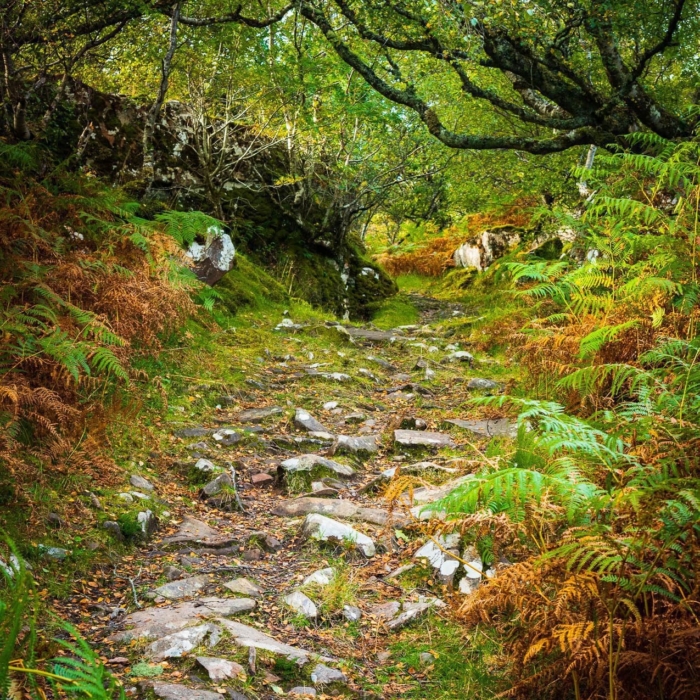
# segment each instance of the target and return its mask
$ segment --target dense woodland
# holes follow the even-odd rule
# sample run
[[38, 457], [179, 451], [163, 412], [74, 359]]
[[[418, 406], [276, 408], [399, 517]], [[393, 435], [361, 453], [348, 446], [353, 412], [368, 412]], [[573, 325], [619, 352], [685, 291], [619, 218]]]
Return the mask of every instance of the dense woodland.
[[700, 697], [700, 139], [700, 3], [696, 0], [267, 0], [0, 0], [0, 698], [244, 698], [278, 697], [687, 700]]

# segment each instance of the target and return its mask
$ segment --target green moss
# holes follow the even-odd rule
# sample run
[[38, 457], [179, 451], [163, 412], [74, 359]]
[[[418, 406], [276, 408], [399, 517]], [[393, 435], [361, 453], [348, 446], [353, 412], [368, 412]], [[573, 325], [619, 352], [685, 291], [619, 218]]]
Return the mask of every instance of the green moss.
[[[381, 693], [388, 683], [399, 682], [406, 684], [408, 678], [416, 678], [401, 694], [402, 699], [461, 700], [466, 697], [481, 700], [495, 697], [503, 688], [499, 686], [499, 676], [494, 672], [493, 661], [498, 649], [491, 637], [477, 631], [468, 636], [463, 627], [448, 621], [427, 618], [419, 624], [406, 629], [398, 640], [392, 642], [390, 660], [377, 669], [377, 684], [369, 687]], [[429, 663], [421, 662], [420, 653], [430, 653], [433, 658]], [[406, 669], [415, 669], [414, 673], [406, 674]], [[421, 676], [415, 677], [417, 671], [421, 671]]]
[[119, 515], [117, 521], [125, 538], [130, 539], [136, 539], [141, 537], [142, 533], [141, 525], [138, 521], [137, 513], [128, 511]]
[[216, 284], [215, 289], [221, 298], [220, 302], [229, 313], [235, 314], [243, 308], [258, 309], [266, 308], [276, 303], [283, 304], [288, 301], [289, 297], [282, 285], [263, 269], [249, 260], [246, 256], [237, 254], [234, 268], [229, 272]]
[[358, 249], [350, 248], [348, 258], [348, 269], [350, 276], [348, 281], [347, 296], [348, 311], [351, 319], [369, 319], [376, 310], [376, 305], [386, 299], [395, 295], [398, 290], [395, 282], [378, 266], [364, 257]]
[[164, 668], [159, 665], [152, 665], [145, 662], [139, 662], [132, 667], [130, 674], [132, 676], [147, 678], [153, 678], [162, 675]]
[[391, 329], [399, 326], [415, 324], [420, 318], [419, 312], [416, 308], [406, 296], [400, 294], [382, 302], [373, 314], [371, 318], [372, 322], [378, 327], [382, 329]]
[[289, 493], [304, 493], [310, 491], [312, 482], [319, 481], [326, 477], [335, 478], [339, 477], [333, 470], [318, 466], [308, 471], [298, 471], [285, 474], [285, 484]]

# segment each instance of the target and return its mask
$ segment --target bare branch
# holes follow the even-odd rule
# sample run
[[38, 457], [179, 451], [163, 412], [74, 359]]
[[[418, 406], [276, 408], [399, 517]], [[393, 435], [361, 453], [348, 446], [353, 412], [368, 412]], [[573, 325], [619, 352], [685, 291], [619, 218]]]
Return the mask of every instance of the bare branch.
[[260, 20], [248, 17], [242, 15], [242, 7], [240, 4], [233, 12], [217, 17], [198, 18], [181, 16], [180, 21], [184, 25], [200, 27], [231, 23], [243, 24], [253, 28], [265, 28], [282, 20], [294, 7], [294, 3], [291, 3], [269, 17]]

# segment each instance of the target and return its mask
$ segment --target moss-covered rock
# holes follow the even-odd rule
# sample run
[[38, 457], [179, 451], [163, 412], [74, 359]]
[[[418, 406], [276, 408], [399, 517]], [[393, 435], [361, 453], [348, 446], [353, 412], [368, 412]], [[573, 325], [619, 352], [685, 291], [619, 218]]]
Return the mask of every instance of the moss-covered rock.
[[216, 290], [221, 298], [221, 304], [230, 312], [234, 314], [245, 307], [259, 308], [270, 303], [283, 303], [288, 300], [289, 296], [282, 285], [263, 269], [249, 260], [246, 256], [238, 254], [234, 266], [216, 285]]

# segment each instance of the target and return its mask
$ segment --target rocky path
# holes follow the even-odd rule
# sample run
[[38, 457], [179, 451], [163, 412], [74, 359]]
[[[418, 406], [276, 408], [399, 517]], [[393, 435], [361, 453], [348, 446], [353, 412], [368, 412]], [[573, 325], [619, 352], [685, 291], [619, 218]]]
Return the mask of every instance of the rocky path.
[[[390, 661], [390, 644], [412, 625], [429, 624], [433, 616], [448, 616], [493, 570], [484, 571], [475, 549], [455, 534], [429, 534], [426, 507], [469, 478], [488, 439], [512, 433], [512, 427], [501, 417], [470, 414], [464, 402], [476, 393], [501, 391], [503, 383], [490, 379], [494, 367], [452, 341], [449, 319], [459, 316], [459, 308], [425, 299], [420, 307], [433, 325], [418, 325], [385, 332], [368, 327], [304, 326], [284, 317], [275, 330], [276, 341], [248, 372], [245, 390], [222, 396], [206, 421], [172, 423], [169, 448], [135, 470], [118, 499], [137, 506], [133, 533], [124, 519], [103, 522], [114, 539], [143, 534], [143, 545], [103, 573], [103, 581], [87, 581], [74, 598], [90, 615], [89, 635], [132, 696], [200, 700], [288, 697], [401, 697], [401, 685], [379, 687], [378, 669]], [[414, 488], [411, 502], [406, 493], [390, 504], [384, 495], [410, 482]], [[429, 668], [432, 657], [423, 653], [420, 660]]]

